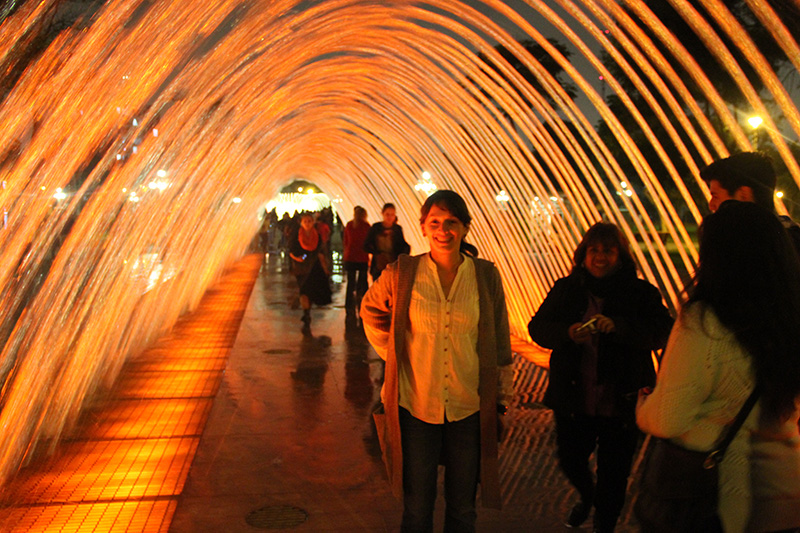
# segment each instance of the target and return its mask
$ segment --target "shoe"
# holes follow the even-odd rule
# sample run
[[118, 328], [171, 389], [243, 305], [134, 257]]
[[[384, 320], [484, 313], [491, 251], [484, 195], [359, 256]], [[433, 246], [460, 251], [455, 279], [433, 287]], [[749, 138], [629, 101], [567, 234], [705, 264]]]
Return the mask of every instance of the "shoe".
[[567, 527], [574, 528], [580, 527], [587, 519], [589, 515], [591, 507], [590, 505], [582, 501], [580, 501], [572, 507], [567, 517], [565, 524]]

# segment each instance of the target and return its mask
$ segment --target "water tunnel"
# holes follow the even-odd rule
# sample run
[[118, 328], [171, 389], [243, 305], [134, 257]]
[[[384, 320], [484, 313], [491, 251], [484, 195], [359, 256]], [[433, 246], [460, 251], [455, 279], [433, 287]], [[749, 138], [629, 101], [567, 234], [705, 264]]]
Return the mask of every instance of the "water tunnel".
[[779, 176], [776, 210], [797, 216], [800, 193], [798, 88], [800, 3], [789, 0], [460, 0], [220, 0], [212, 2], [130, 0], [6, 1], [0, 12], [0, 206], [2, 213], [0, 280], [0, 484], [14, 473], [40, 441], [52, 442], [68, 432], [88, 398], [114, 381], [123, 363], [147, 347], [196, 304], [222, 272], [247, 253], [266, 203], [294, 180], [307, 180], [336, 201], [345, 221], [356, 204], [364, 206], [375, 222], [383, 202], [394, 202], [414, 253], [427, 251], [417, 224], [419, 207], [432, 189], [453, 189], [464, 197], [474, 217], [469, 238], [503, 275], [513, 336], [527, 340], [526, 324], [556, 279], [569, 272], [573, 248], [589, 225], [602, 219], [617, 223], [632, 244], [641, 275], [659, 287], [672, 310], [697, 259], [696, 230], [707, 210], [707, 189], [697, 172], [708, 163], [738, 151], [759, 150], [770, 154]]

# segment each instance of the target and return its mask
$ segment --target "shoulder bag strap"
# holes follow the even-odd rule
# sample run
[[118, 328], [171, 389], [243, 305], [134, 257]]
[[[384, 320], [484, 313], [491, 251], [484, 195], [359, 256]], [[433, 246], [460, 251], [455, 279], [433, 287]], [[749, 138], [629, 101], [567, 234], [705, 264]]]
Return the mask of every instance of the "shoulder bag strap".
[[709, 454], [704, 464], [704, 468], [712, 468], [722, 460], [727, 449], [738, 431], [741, 427], [757, 401], [760, 394], [760, 389], [757, 385], [747, 399], [731, 425], [727, 428], [725, 436]]

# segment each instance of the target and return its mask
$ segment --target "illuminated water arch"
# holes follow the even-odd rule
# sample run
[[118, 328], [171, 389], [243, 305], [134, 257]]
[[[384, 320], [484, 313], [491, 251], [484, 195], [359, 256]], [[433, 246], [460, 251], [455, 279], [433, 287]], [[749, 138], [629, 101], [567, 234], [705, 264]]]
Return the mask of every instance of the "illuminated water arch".
[[[670, 0], [740, 87], [749, 109], [733, 109], [676, 37], [640, 2], [550, 0], [521, 2], [433, 0], [218, 1], [213, 3], [109, 1], [97, 12], [42, 40], [63, 14], [55, 1], [23, 4], [0, 25], [0, 63], [7, 75], [0, 114], [0, 201], [5, 219], [0, 238], [1, 407], [0, 480], [8, 478], [41, 439], [56, 440], [73, 423], [86, 399], [115, 378], [123, 362], [168, 329], [182, 312], [192, 308], [221, 271], [244, 253], [258, 227], [258, 209], [295, 176], [314, 182], [332, 197], [341, 198], [344, 215], [361, 203], [376, 221], [383, 202], [394, 201], [414, 252], [426, 250], [417, 226], [424, 171], [438, 188], [451, 188], [464, 195], [474, 216], [471, 239], [500, 268], [508, 295], [513, 334], [526, 339], [525, 325], [555, 280], [569, 271], [571, 254], [585, 228], [602, 217], [620, 224], [631, 241], [643, 276], [657, 284], [671, 307], [677, 304], [682, 280], [697, 260], [693, 231], [705, 211], [705, 186], [696, 179], [698, 168], [734, 150], [750, 149], [754, 138], [743, 118], [752, 111], [765, 119], [760, 138], [785, 170], [783, 213], [794, 208], [800, 175], [795, 157], [800, 121], [795, 96], [720, 1], [693, 2], [714, 14], [714, 26], [732, 35], [739, 50], [729, 50], [707, 20], [686, 1]], [[798, 43], [766, 1], [747, 0], [746, 4], [798, 69]], [[540, 45], [578, 91], [577, 100], [519, 42], [523, 37]], [[493, 47], [501, 43], [537, 79], [534, 87]], [[614, 93], [635, 126], [625, 126], [603, 97]], [[631, 163], [626, 165], [595, 127], [600, 119]], [[732, 52], [745, 56], [764, 88], [752, 85]], [[546, 39], [556, 37], [571, 48], [569, 59]], [[635, 101], [624, 90], [633, 86], [642, 97]]]

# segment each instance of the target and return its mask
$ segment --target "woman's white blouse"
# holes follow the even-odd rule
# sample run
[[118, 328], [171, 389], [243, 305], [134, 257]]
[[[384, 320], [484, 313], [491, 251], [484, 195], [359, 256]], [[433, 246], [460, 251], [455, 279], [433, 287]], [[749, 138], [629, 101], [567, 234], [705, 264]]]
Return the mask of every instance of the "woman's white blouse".
[[399, 360], [399, 405], [424, 422], [442, 424], [444, 420], [453, 421], [461, 420], [479, 411], [480, 399], [478, 394], [479, 374], [479, 358], [476, 350], [477, 346], [479, 314], [479, 300], [474, 261], [465, 255], [448, 295], [445, 297], [439, 278], [436, 265], [428, 254], [421, 261], [414, 280], [409, 311], [409, 327], [406, 333], [407, 360]]

